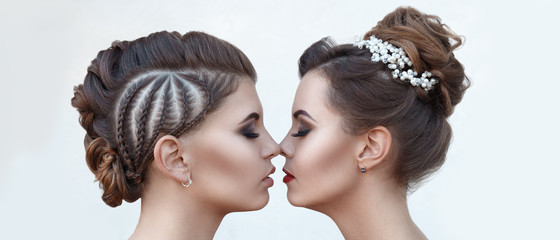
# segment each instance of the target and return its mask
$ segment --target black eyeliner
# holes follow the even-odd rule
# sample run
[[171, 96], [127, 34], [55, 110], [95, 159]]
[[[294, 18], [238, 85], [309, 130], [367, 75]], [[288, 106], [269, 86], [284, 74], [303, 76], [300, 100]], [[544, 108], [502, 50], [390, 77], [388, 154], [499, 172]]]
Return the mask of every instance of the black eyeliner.
[[241, 133], [243, 135], [248, 138], [256, 138], [260, 136], [258, 133], [254, 132], [254, 127], [252, 123], [242, 128]]
[[298, 132], [291, 135], [293, 137], [302, 137], [308, 134], [311, 130], [311, 128], [309, 129], [303, 130], [299, 130]]
[[252, 132], [248, 132], [250, 133], [244, 133], [242, 134], [248, 138], [258, 138], [260, 135], [258, 133]]

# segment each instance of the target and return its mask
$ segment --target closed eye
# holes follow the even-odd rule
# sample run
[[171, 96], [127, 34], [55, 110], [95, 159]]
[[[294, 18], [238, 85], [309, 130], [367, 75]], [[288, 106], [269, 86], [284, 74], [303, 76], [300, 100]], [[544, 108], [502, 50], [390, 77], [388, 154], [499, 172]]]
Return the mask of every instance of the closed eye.
[[248, 138], [252, 139], [257, 138], [259, 137], [259, 133], [256, 133], [255, 130], [254, 124], [253, 122], [249, 123], [249, 124], [242, 128], [241, 133], [243, 135]]
[[257, 138], [260, 136], [259, 133], [251, 132], [247, 132], [249, 133], [244, 133], [242, 134], [248, 138], [252, 139]]
[[241, 134], [250, 139], [254, 139], [260, 137], [259, 133], [255, 133], [255, 121], [257, 121], [260, 117], [259, 113], [254, 112], [250, 114], [239, 124], [243, 124], [245, 122], [249, 121], [240, 131]]
[[305, 130], [300, 130], [296, 133], [290, 135], [293, 137], [302, 137], [307, 135], [311, 130], [312, 129], [307, 129]]

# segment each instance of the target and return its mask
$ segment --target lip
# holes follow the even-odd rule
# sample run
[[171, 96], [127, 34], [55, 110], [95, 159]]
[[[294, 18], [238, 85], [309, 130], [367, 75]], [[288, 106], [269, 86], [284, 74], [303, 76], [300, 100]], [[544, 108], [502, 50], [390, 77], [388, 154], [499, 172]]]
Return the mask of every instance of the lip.
[[[263, 178], [262, 182], [264, 182], [267, 186], [268, 187], [272, 187], [274, 183], [273, 179], [269, 176], [265, 176], [267, 177]], [[274, 173], [276, 169], [274, 166], [273, 166], [271, 170], [268, 175], [270, 175]]]
[[285, 177], [284, 175], [283, 182], [287, 184], [288, 183], [294, 179], [295, 179], [295, 178], [290, 172], [285, 169], [283, 169], [283, 172], [287, 174], [286, 175]]

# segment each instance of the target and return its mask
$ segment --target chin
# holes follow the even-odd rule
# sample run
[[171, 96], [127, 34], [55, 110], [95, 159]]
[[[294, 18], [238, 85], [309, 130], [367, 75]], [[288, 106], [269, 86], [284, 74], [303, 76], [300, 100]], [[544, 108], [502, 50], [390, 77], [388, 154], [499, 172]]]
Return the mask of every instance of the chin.
[[266, 194], [266, 195], [259, 196], [251, 199], [246, 202], [246, 204], [244, 204], [244, 207], [240, 208], [242, 210], [238, 210], [239, 212], [248, 211], [252, 211], [259, 210], [263, 208], [268, 204], [269, 200], [269, 195], [267, 191]]
[[260, 200], [258, 202], [257, 200], [253, 210], [259, 210], [263, 208], [268, 204], [269, 200], [269, 195], [267, 191], [266, 195], [258, 199]]
[[306, 207], [307, 205], [305, 199], [292, 192], [292, 193], [288, 190], [287, 198], [290, 204], [297, 207]]
[[329, 201], [325, 199], [319, 199], [314, 196], [311, 199], [308, 194], [308, 196], [303, 195], [299, 194], [291, 193], [288, 190], [287, 198], [290, 204], [297, 207], [301, 207], [321, 212], [320, 209], [325, 206], [329, 204]]

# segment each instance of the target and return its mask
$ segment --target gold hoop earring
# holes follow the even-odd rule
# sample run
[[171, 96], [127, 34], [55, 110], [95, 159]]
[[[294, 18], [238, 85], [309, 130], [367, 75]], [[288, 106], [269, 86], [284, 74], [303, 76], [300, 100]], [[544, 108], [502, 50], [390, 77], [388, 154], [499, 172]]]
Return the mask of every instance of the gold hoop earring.
[[183, 187], [188, 188], [189, 188], [192, 183], [192, 181], [189, 177], [188, 180], [187, 178], [188, 182], [186, 185], [185, 182], [183, 182], [181, 183]]

